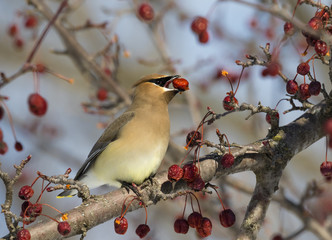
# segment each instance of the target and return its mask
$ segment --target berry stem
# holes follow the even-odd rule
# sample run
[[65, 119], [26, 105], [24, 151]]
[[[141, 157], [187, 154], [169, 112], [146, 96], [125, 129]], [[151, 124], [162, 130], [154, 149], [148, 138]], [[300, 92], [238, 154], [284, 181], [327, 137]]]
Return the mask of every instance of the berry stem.
[[202, 215], [200, 204], [198, 199], [194, 193], [190, 192], [189, 192], [191, 195], [192, 196], [196, 199], [199, 211], [200, 214]]
[[64, 0], [60, 5], [56, 13], [55, 14], [49, 22], [43, 31], [41, 35], [35, 44], [31, 52], [26, 61], [26, 64], [32, 62], [33, 58], [35, 55], [41, 44], [41, 43], [46, 35], [51, 26], [52, 26], [59, 16], [62, 10], [67, 6], [68, 0]]
[[225, 208], [221, 198], [217, 190], [216, 191], [216, 187], [212, 185], [209, 186], [213, 189], [214, 189], [220, 201], [223, 208], [224, 211], [225, 209]]
[[226, 139], [228, 144], [229, 152], [229, 154], [231, 154], [230, 145], [229, 141], [226, 135], [227, 134], [222, 134], [222, 137], [223, 135]]
[[185, 203], [183, 211], [182, 218], [184, 218], [185, 210], [186, 210], [187, 198], [188, 195], [186, 193], [185, 199]]
[[236, 90], [235, 91], [233, 96], [235, 96], [236, 93], [239, 87], [242, 76], [245, 68], [243, 65], [239, 78], [239, 79]]
[[59, 213], [61, 213], [61, 214], [63, 213], [54, 207], [46, 203], [41, 203], [41, 205], [46, 206], [51, 208]]
[[7, 105], [4, 101], [0, 100], [0, 104], [2, 104], [3, 105], [5, 109], [7, 114], [8, 114], [8, 117], [10, 125], [14, 138], [14, 139], [17, 143], [16, 133], [14, 128], [13, 119], [11, 114]]
[[145, 210], [146, 215], [145, 224], [146, 225], [147, 225], [147, 221], [148, 217], [147, 209], [145, 204], [142, 200], [141, 203], [143, 206]]
[[325, 159], [326, 164], [327, 163], [327, 159], [328, 149], [328, 136], [326, 136], [326, 152], [325, 156], [326, 154]]

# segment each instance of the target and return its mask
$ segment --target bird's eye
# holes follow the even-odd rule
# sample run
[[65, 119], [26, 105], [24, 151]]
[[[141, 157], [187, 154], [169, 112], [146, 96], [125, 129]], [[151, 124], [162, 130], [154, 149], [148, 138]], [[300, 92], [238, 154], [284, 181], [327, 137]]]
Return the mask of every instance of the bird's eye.
[[164, 87], [167, 82], [172, 79], [172, 76], [167, 76], [169, 77], [164, 77], [150, 80], [149, 82], [151, 82], [159, 86]]

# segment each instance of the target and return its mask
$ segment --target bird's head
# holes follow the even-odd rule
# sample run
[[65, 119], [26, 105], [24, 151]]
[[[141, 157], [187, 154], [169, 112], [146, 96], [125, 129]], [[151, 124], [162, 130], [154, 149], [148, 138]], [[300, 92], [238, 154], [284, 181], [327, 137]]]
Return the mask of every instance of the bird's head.
[[171, 83], [176, 79], [180, 78], [180, 76], [178, 75], [167, 75], [151, 74], [153, 75], [148, 75], [141, 78], [138, 82], [134, 84], [134, 87], [136, 87], [135, 91], [134, 96], [138, 96], [144, 98], [148, 98], [152, 100], [164, 99], [168, 104], [174, 96], [181, 91], [185, 91], [173, 88], [169, 88], [170, 84]]

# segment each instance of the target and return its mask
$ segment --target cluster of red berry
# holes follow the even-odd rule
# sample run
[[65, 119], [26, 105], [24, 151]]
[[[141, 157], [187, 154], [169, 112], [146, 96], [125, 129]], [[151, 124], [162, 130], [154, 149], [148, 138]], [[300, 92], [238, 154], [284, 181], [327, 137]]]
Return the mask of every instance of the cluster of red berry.
[[[67, 214], [62, 214], [61, 221], [59, 221], [47, 215], [42, 214], [43, 206], [47, 206], [61, 213], [60, 211], [53, 207], [45, 203], [40, 203], [41, 197], [45, 191], [52, 191], [52, 188], [49, 187], [50, 183], [48, 183], [44, 188], [44, 181], [43, 179], [42, 190], [38, 198], [34, 204], [30, 200], [34, 194], [33, 186], [40, 177], [41, 177], [41, 173], [37, 172], [39, 176], [35, 179], [31, 185], [26, 185], [21, 188], [17, 196], [24, 201], [21, 207], [21, 213], [20, 215], [23, 219], [23, 228], [18, 231], [16, 238], [18, 240], [30, 240], [31, 236], [29, 230], [24, 228], [26, 224], [28, 225], [36, 220], [36, 218], [42, 215], [47, 217], [58, 223], [57, 229], [60, 234], [64, 236], [69, 234], [71, 230], [70, 224], [66, 221], [68, 217]], [[69, 169], [65, 172], [69, 174], [72, 169]]]
[[[145, 223], [144, 224], [140, 224], [136, 229], [136, 233], [140, 238], [144, 238], [150, 231], [150, 227], [147, 224], [147, 210], [145, 204], [141, 201], [135, 196], [128, 196], [123, 203], [123, 204], [120, 217], [117, 217], [114, 221], [114, 228], [116, 233], [122, 235], [123, 235], [127, 232], [128, 226], [128, 222], [126, 218], [124, 216], [126, 213], [129, 207], [132, 203], [134, 200], [138, 200], [140, 205], [143, 205], [146, 215]], [[127, 207], [125, 209], [125, 204], [127, 200], [129, 197], [133, 197], [132, 198]]]
[[[14, 46], [19, 49], [22, 49], [24, 46], [24, 41], [20, 33], [20, 25], [17, 23], [11, 23], [8, 27], [8, 34], [13, 40]], [[38, 25], [38, 20], [37, 16], [31, 13], [24, 13], [20, 12], [16, 15], [19, 17], [23, 17], [23, 27], [26, 29], [32, 29], [30, 30], [36, 29], [36, 28]]]
[[208, 21], [206, 18], [199, 16], [192, 21], [191, 26], [191, 30], [197, 35], [198, 35], [199, 42], [204, 44], [208, 42], [209, 40], [209, 34], [207, 30], [208, 26]]

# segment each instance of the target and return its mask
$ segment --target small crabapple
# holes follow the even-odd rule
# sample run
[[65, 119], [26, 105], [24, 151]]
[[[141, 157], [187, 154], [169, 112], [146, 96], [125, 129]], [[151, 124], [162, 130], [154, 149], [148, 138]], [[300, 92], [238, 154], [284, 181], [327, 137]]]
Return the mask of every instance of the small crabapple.
[[28, 15], [25, 20], [24, 26], [27, 28], [35, 28], [37, 26], [38, 22], [38, 20], [36, 16], [32, 15]]
[[143, 20], [148, 21], [152, 20], [154, 17], [154, 11], [150, 4], [146, 3], [142, 3], [138, 8], [138, 14]]
[[284, 27], [284, 33], [289, 36], [293, 35], [295, 31], [293, 24], [290, 22], [285, 22]]
[[186, 143], [188, 146], [189, 147], [193, 147], [197, 145], [199, 145], [200, 141], [201, 141], [202, 137], [201, 133], [198, 131], [193, 131], [189, 132], [186, 138]]
[[14, 37], [18, 34], [19, 29], [17, 25], [17, 24], [14, 23], [12, 24], [8, 27], [8, 32], [9, 36]]
[[107, 99], [108, 95], [108, 91], [107, 90], [103, 88], [99, 88], [97, 92], [97, 98], [99, 101], [103, 101]]
[[228, 168], [232, 166], [234, 163], [234, 157], [231, 153], [228, 153], [224, 154], [221, 160], [221, 164], [224, 168]]
[[3, 155], [8, 151], [8, 147], [7, 143], [2, 140], [0, 140], [0, 154]]
[[171, 181], [176, 181], [180, 180], [183, 176], [184, 171], [183, 170], [179, 165], [175, 164], [171, 166], [170, 166], [168, 170], [168, 179]]
[[59, 222], [58, 225], [57, 229], [60, 234], [64, 236], [68, 235], [71, 231], [71, 229], [70, 224], [66, 221], [62, 221], [64, 222]]
[[189, 228], [189, 224], [188, 224], [187, 220], [186, 220], [182, 218], [178, 218], [174, 223], [174, 231], [177, 233], [182, 234], [186, 234], [188, 232]]
[[296, 93], [298, 89], [298, 85], [296, 81], [294, 80], [289, 80], [286, 85], [286, 89], [287, 93], [292, 95]]
[[198, 226], [199, 226], [200, 222], [202, 218], [202, 215], [198, 212], [192, 212], [188, 217], [188, 223], [190, 227], [195, 228]]
[[18, 231], [16, 236], [16, 240], [29, 240], [31, 239], [31, 235], [29, 231], [30, 230], [24, 229], [22, 229]]
[[305, 75], [309, 73], [310, 69], [310, 67], [308, 63], [307, 62], [303, 62], [299, 64], [297, 68], [297, 73], [304, 76]]
[[184, 91], [189, 90], [189, 83], [186, 79], [182, 78], [177, 78], [173, 80], [172, 83], [174, 87], [175, 88], [180, 91]]
[[199, 174], [199, 170], [196, 165], [192, 164], [185, 164], [183, 167], [184, 174], [183, 175], [183, 179], [188, 182], [193, 182], [195, 179]]
[[312, 81], [309, 85], [309, 90], [310, 94], [315, 96], [319, 95], [319, 94], [321, 90], [321, 84], [320, 82], [316, 80], [317, 81]]
[[199, 226], [195, 228], [197, 229], [196, 230], [200, 237], [206, 237], [210, 235], [211, 235], [212, 231], [212, 223], [209, 218], [203, 217], [200, 222]]
[[206, 18], [199, 16], [197, 17], [193, 20], [193, 21], [191, 25], [191, 28], [194, 33], [198, 34], [198, 35], [207, 30], [208, 24], [208, 20]]
[[301, 100], [305, 100], [309, 98], [311, 95], [309, 89], [309, 84], [301, 84], [299, 88], [299, 91]]
[[128, 222], [126, 218], [124, 217], [117, 217], [114, 222], [114, 228], [116, 233], [119, 234], [124, 235], [126, 232], [128, 228]]
[[[271, 124], [271, 114], [269, 113], [267, 113], [265, 119], [267, 123]], [[272, 117], [278, 119], [279, 119], [279, 113], [277, 112], [272, 112]]]
[[226, 111], [230, 111], [234, 110], [234, 107], [230, 105], [232, 103], [236, 105], [238, 105], [238, 101], [233, 94], [232, 96], [230, 95], [229, 95], [225, 97], [223, 101], [223, 106]]
[[320, 170], [321, 174], [325, 177], [331, 177], [332, 175], [332, 162], [330, 161], [324, 161], [320, 166]]
[[194, 180], [191, 182], [187, 182], [187, 185], [192, 189], [195, 191], [199, 191], [203, 190], [205, 186], [205, 182], [204, 181], [199, 174], [198, 176], [196, 176]]
[[325, 56], [328, 52], [328, 47], [326, 43], [327, 42], [325, 42], [321, 40], [317, 40], [315, 44], [315, 50], [317, 54], [321, 56]]
[[199, 42], [203, 44], [207, 43], [209, 40], [209, 35], [208, 31], [203, 31], [203, 32], [199, 34]]
[[27, 200], [31, 198], [33, 196], [34, 192], [34, 191], [31, 186], [27, 185], [26, 185], [22, 187], [21, 188], [18, 194], [19, 198], [23, 200]]
[[136, 233], [140, 238], [144, 238], [150, 231], [150, 227], [146, 224], [141, 224], [137, 227], [136, 232]]
[[221, 225], [225, 227], [226, 228], [230, 227], [235, 223], [236, 219], [235, 215], [231, 209], [226, 209], [222, 211], [221, 211], [219, 215], [219, 217]]
[[47, 102], [41, 95], [37, 93], [34, 93], [30, 95], [28, 99], [28, 103], [30, 112], [37, 116], [42, 116], [46, 114], [47, 110], [47, 106], [48, 106]]

